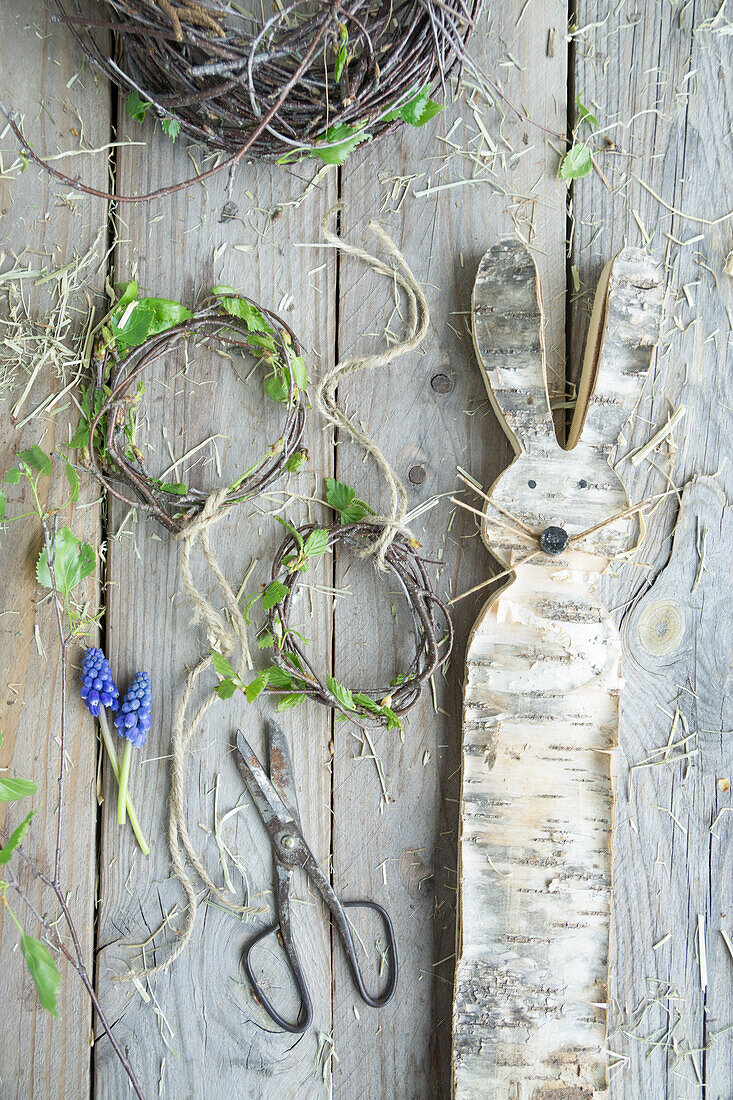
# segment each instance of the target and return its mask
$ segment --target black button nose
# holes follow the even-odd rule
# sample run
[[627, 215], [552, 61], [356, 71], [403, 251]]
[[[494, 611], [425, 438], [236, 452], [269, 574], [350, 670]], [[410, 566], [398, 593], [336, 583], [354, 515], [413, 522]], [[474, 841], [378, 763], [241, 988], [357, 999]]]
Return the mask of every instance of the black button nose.
[[557, 526], [548, 526], [542, 533], [540, 537], [540, 545], [542, 550], [547, 554], [553, 556], [559, 555], [567, 548], [569, 541], [569, 537], [564, 528]]

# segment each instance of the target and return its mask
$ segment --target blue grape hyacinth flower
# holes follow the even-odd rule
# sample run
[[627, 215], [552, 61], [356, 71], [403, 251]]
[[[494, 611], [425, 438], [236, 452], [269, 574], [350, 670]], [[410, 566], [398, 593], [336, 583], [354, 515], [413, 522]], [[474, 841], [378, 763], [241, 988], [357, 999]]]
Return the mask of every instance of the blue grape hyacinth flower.
[[124, 696], [119, 711], [116, 715], [114, 721], [120, 736], [124, 737], [136, 747], [140, 748], [144, 746], [147, 732], [151, 725], [151, 698], [150, 679], [148, 674], [144, 672], [138, 672], [135, 676], [132, 684]]
[[120, 771], [118, 798], [118, 824], [124, 824], [126, 816], [127, 790], [130, 768], [132, 746], [140, 748], [145, 744], [147, 732], [151, 725], [151, 691], [149, 674], [139, 671], [135, 676], [132, 684], [123, 698], [119, 712], [115, 715], [115, 723], [119, 736], [126, 738]]
[[[99, 720], [101, 737], [115, 778], [119, 787], [121, 771], [116, 750], [107, 719], [107, 710], [117, 712], [120, 706], [118, 690], [112, 677], [110, 666], [102, 650], [97, 647], [90, 647], [85, 651], [82, 664], [81, 697], [91, 714]], [[148, 855], [150, 850], [141, 828], [138, 816], [128, 790], [125, 788], [124, 798], [126, 810], [135, 836], [144, 855]]]
[[100, 648], [90, 646], [83, 656], [81, 698], [93, 716], [98, 718], [100, 706], [117, 712], [119, 706], [119, 692], [113, 680], [109, 663]]

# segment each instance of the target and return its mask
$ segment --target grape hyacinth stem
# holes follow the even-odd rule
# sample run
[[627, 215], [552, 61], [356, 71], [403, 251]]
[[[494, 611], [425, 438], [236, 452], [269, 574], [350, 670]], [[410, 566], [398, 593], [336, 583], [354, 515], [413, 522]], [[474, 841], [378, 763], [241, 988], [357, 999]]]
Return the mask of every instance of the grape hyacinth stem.
[[[120, 773], [120, 767], [114, 742], [108, 722], [105, 709], [100, 707], [99, 719], [102, 739], [115, 779], [119, 785]], [[142, 830], [137, 813], [128, 789], [126, 796], [126, 809], [132, 829], [143, 855], [149, 855], [150, 849]]]
[[132, 750], [133, 746], [131, 741], [125, 740], [121, 765], [120, 767], [117, 812], [118, 824], [124, 825], [126, 818], [126, 808], [128, 787]]

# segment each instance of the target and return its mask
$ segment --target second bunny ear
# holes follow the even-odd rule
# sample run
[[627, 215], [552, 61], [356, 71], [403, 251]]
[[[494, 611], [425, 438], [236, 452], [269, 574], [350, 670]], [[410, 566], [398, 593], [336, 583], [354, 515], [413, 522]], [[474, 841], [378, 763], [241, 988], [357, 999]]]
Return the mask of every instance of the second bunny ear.
[[588, 335], [575, 412], [572, 420], [567, 446], [571, 449], [582, 437], [582, 442], [607, 452], [612, 449], [639, 398], [659, 334], [663, 300], [663, 275], [661, 266], [641, 249], [626, 247], [603, 270], [596, 294]]
[[550, 411], [546, 380], [540, 284], [532, 256], [522, 243], [510, 237], [494, 244], [482, 258], [475, 281], [472, 304], [473, 337], [477, 355], [486, 381], [489, 394], [516, 451], [558, 446]]

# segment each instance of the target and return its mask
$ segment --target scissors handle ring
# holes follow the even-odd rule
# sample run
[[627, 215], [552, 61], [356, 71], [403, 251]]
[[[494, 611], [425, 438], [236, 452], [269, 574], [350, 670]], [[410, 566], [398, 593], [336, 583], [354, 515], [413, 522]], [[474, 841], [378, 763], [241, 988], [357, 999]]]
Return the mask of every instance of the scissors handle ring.
[[387, 937], [387, 951], [391, 956], [391, 961], [387, 986], [383, 993], [377, 997], [372, 997], [366, 989], [353, 945], [353, 938], [349, 929], [350, 942], [344, 944], [355, 984], [362, 1000], [372, 1008], [381, 1008], [391, 1001], [397, 986], [399, 971], [395, 932], [390, 916], [384, 908], [376, 902], [364, 900], [341, 901], [342, 909], [361, 907], [371, 909], [379, 914], [384, 924]]
[[261, 987], [255, 976], [251, 961], [252, 951], [262, 940], [273, 933], [280, 933], [280, 923], [275, 923], [262, 930], [248, 943], [243, 956], [244, 969], [257, 1000], [278, 1027], [291, 1034], [303, 1034], [311, 1024], [313, 1012], [310, 998], [297, 954], [287, 952], [288, 962], [301, 1002], [295, 1024], [290, 1022], [280, 1015]]

